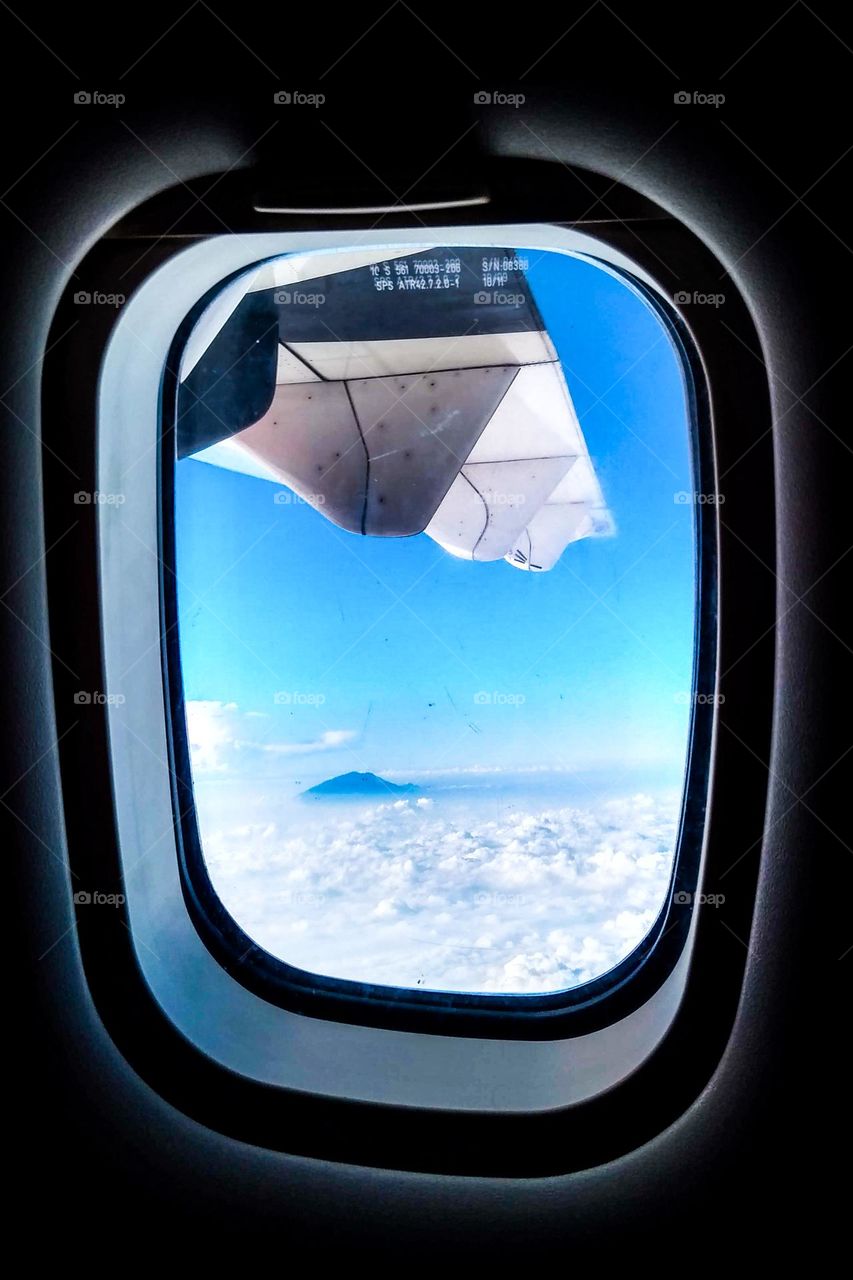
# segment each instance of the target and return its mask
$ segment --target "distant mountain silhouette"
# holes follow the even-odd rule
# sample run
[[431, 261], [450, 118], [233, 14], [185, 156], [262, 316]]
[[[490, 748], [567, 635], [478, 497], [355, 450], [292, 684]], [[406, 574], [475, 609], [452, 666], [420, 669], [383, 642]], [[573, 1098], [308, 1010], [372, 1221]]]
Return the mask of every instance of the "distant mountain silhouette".
[[413, 784], [400, 785], [389, 782], [370, 772], [356, 772], [352, 771], [325, 781], [312, 787], [301, 793], [303, 797], [322, 798], [359, 797], [371, 797], [412, 796], [420, 794], [421, 788]]

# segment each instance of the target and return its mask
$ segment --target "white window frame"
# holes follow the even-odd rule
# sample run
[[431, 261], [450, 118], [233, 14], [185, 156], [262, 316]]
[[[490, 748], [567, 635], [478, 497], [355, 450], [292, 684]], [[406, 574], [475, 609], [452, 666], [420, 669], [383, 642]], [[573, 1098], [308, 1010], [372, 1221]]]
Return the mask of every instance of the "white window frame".
[[618, 1021], [589, 1033], [560, 1039], [507, 1040], [431, 1034], [332, 1021], [292, 1012], [269, 1002], [230, 976], [204, 944], [187, 911], [181, 884], [169, 772], [164, 669], [161, 656], [160, 565], [158, 557], [158, 447], [164, 367], [177, 330], [197, 302], [220, 281], [262, 259], [283, 253], [352, 248], [352, 244], [397, 248], [456, 243], [498, 248], [512, 243], [582, 257], [609, 271], [634, 277], [663, 299], [660, 286], [627, 258], [585, 233], [543, 224], [518, 226], [226, 235], [191, 245], [154, 271], [124, 305], [103, 359], [98, 397], [97, 486], [101, 493], [124, 495], [122, 504], [99, 503], [97, 514], [104, 663], [108, 729], [119, 849], [133, 946], [144, 981], [166, 1017], [197, 1049], [231, 1071], [265, 1084], [336, 1098], [405, 1106], [465, 1111], [538, 1112], [579, 1104], [610, 1089], [638, 1069], [663, 1040], [677, 1013], [686, 986], [697, 921], [695, 912], [681, 957], [650, 999]]

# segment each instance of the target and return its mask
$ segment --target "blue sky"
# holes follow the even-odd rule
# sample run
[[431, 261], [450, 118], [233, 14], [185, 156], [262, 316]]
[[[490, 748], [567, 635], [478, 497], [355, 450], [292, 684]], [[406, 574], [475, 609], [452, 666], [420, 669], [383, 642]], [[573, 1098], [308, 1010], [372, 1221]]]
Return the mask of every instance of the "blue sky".
[[219, 716], [208, 763], [212, 774], [274, 777], [291, 789], [356, 768], [416, 781], [477, 769], [508, 778], [527, 770], [590, 771], [616, 782], [640, 767], [655, 772], [663, 784], [679, 783], [684, 764], [693, 655], [693, 507], [674, 502], [674, 493], [692, 490], [684, 392], [678, 359], [657, 318], [630, 288], [594, 265], [562, 255], [530, 251], [529, 281], [556, 349], [618, 533], [570, 545], [551, 573], [522, 573], [503, 562], [473, 564], [451, 557], [425, 535], [403, 539], [362, 538], [339, 529], [305, 503], [274, 504], [278, 486], [187, 459], [177, 467], [177, 563], [182, 657], [186, 700], [231, 708]]

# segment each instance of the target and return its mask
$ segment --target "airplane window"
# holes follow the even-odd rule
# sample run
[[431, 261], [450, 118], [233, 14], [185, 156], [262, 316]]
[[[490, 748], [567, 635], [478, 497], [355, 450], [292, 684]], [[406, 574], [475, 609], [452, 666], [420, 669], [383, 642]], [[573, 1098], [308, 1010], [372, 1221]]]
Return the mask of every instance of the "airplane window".
[[633, 282], [587, 258], [537, 249], [429, 245], [285, 255], [238, 275], [201, 303], [180, 360], [174, 493], [175, 576], [185, 719], [198, 837], [210, 888], [248, 940], [287, 965], [332, 979], [425, 991], [523, 995], [567, 991], [605, 974], [642, 944], [668, 899], [678, 838], [693, 709], [697, 507], [710, 497], [696, 492], [685, 369], [664, 321]]

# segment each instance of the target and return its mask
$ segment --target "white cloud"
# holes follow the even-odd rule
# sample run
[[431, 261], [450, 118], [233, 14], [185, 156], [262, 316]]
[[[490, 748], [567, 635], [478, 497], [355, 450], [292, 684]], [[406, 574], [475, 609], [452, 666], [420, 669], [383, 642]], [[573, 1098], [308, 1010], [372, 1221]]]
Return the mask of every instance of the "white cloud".
[[[247, 933], [268, 951], [302, 968], [349, 979], [453, 990], [528, 992], [566, 989], [607, 971], [634, 948], [654, 921], [668, 887], [680, 798], [637, 795], [588, 807], [540, 807], [496, 812], [493, 796], [462, 801], [437, 792], [427, 805], [424, 797], [361, 807], [298, 803], [287, 808], [278, 798], [252, 801], [252, 823], [213, 819], [213, 810], [200, 805], [203, 844], [212, 880], [222, 900]], [[244, 815], [245, 807], [236, 796], [236, 812]]]
[[283, 756], [306, 754], [336, 749], [357, 737], [355, 730], [329, 730], [322, 733], [318, 738], [304, 742], [288, 743], [275, 742], [271, 743], [262, 743], [238, 741], [234, 745], [239, 749], [258, 750], [269, 754]]
[[203, 700], [186, 702], [186, 716], [190, 753], [194, 771], [206, 773], [224, 771], [228, 768], [227, 759], [233, 740], [233, 730], [234, 716], [238, 709], [236, 704], [209, 700]]
[[192, 700], [185, 703], [191, 762], [194, 776], [224, 774], [249, 767], [258, 756], [281, 757], [306, 755], [335, 750], [344, 746], [358, 736], [353, 729], [326, 729], [312, 738], [296, 741], [259, 741], [244, 735], [256, 729], [257, 721], [269, 719], [268, 714], [255, 711], [242, 711], [236, 703], [211, 700]]

